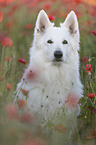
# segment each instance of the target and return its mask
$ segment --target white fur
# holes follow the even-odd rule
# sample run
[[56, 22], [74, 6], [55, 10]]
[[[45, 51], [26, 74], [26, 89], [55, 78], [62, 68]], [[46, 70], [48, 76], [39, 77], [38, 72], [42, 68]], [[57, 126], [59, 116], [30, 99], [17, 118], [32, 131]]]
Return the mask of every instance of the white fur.
[[[28, 67], [25, 71], [24, 75], [21, 81], [18, 85], [17, 88], [17, 95], [15, 98], [16, 101], [18, 96], [19, 99], [26, 99], [21, 90], [20, 91], [21, 88], [25, 89], [29, 91], [27, 101], [27, 107], [33, 112], [37, 113], [42, 114], [42, 118], [44, 118], [47, 120], [53, 116], [55, 114], [56, 116], [56, 112], [57, 110], [61, 111], [63, 107], [66, 111], [66, 114], [70, 114], [75, 111], [76, 111], [76, 117], [78, 113], [79, 115], [79, 105], [70, 109], [66, 104], [69, 95], [73, 94], [77, 96], [79, 98], [81, 98], [83, 94], [83, 87], [80, 80], [79, 69], [79, 56], [78, 52], [79, 48], [79, 32], [77, 18], [74, 12], [72, 11], [69, 13], [64, 23], [60, 24], [60, 27], [57, 27], [53, 26], [54, 24], [50, 22], [46, 13], [42, 10], [41, 10], [39, 14], [37, 19], [36, 24], [34, 35], [34, 39], [32, 47], [30, 49], [30, 62]], [[63, 53], [63, 62], [53, 62], [54, 58], [54, 51], [55, 51], [60, 49]], [[38, 74], [35, 79], [26, 82], [26, 72], [31, 70], [34, 71]], [[47, 41], [52, 39], [53, 43], [48, 45]], [[69, 44], [62, 44], [63, 40], [67, 40]], [[25, 79], [24, 81], [23, 79], [24, 77]], [[47, 98], [45, 97], [48, 96]]]

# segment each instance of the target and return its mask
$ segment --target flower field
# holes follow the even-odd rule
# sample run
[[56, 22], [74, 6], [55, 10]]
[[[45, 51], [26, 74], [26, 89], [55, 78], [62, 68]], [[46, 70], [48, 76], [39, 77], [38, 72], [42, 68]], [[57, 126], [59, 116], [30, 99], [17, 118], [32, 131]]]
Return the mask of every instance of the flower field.
[[[13, 95], [16, 89], [16, 86], [22, 77], [24, 70], [27, 66], [29, 61], [29, 48], [31, 47], [32, 43], [35, 24], [38, 12], [42, 9], [46, 11], [49, 17], [50, 21], [55, 22], [56, 26], [59, 26], [59, 23], [64, 21], [68, 13], [72, 10], [74, 10], [77, 16], [79, 24], [80, 32], [80, 69], [81, 79], [84, 86], [84, 95], [79, 101], [80, 106], [81, 110], [81, 114], [78, 117], [78, 132], [79, 138], [78, 145], [95, 145], [96, 135], [96, 0], [50, 0], [46, 1], [42, 0], [0, 0], [0, 145], [44, 145], [50, 145], [50, 139], [44, 134], [39, 125], [38, 118], [34, 118], [34, 116], [28, 112], [25, 111], [26, 102], [23, 100], [18, 101], [18, 109], [13, 103]], [[63, 135], [67, 129], [62, 125], [55, 126], [55, 130]], [[23, 94], [27, 97], [28, 93], [26, 90], [22, 89]]]

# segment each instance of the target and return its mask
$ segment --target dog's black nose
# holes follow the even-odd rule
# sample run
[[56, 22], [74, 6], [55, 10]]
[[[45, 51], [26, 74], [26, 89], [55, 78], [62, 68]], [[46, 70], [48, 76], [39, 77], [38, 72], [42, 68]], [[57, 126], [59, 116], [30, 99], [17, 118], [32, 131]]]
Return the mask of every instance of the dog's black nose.
[[58, 50], [54, 52], [54, 57], [57, 59], [61, 59], [63, 55], [62, 51]]

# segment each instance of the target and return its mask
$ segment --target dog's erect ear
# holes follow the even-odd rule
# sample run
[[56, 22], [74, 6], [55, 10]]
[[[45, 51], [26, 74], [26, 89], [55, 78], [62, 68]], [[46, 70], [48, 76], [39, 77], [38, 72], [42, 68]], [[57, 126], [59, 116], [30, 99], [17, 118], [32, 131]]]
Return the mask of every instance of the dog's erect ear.
[[68, 15], [63, 24], [61, 24], [61, 27], [64, 26], [68, 28], [69, 28], [70, 33], [73, 34], [77, 32], [78, 30], [78, 24], [77, 17], [74, 11], [71, 11]]
[[51, 23], [47, 15], [44, 10], [41, 10], [38, 15], [36, 23], [36, 28], [37, 32], [45, 32], [46, 28], [54, 25], [55, 24]]

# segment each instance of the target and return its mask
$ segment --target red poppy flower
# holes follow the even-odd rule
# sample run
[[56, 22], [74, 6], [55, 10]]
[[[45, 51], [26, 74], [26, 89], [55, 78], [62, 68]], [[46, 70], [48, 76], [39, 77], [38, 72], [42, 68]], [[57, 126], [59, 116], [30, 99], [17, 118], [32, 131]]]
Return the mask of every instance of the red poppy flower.
[[18, 111], [15, 105], [11, 104], [8, 104], [5, 109], [7, 114], [10, 119], [16, 119], [18, 115]]
[[12, 24], [9, 20], [6, 24], [6, 28], [8, 29], [11, 28]]
[[55, 17], [52, 15], [48, 15], [50, 21], [55, 21]]
[[59, 125], [55, 126], [55, 130], [58, 131], [58, 132], [63, 134], [66, 133], [67, 130], [68, 129], [61, 124], [57, 124]]
[[12, 60], [10, 56], [7, 56], [6, 58], [7, 62], [11, 62], [11, 60]]
[[2, 22], [3, 18], [3, 13], [4, 12], [0, 11], [0, 24]]
[[50, 3], [46, 3], [48, 4], [45, 4], [44, 8], [45, 10], [49, 10], [51, 8], [51, 4]]
[[33, 25], [31, 24], [26, 24], [25, 27], [27, 29], [32, 29], [33, 27]]
[[80, 0], [74, 0], [76, 4], [79, 4], [83, 1]]
[[12, 89], [12, 87], [10, 83], [7, 83], [6, 87], [10, 92]]
[[9, 4], [13, 2], [15, 0], [7, 0], [5, 1]]
[[87, 64], [85, 70], [86, 68], [87, 72], [91, 72], [92, 68], [91, 69], [91, 64]]
[[88, 93], [88, 97], [92, 99], [93, 97], [94, 99], [95, 95], [94, 93], [90, 93], [89, 95]]
[[0, 81], [4, 81], [4, 76], [1, 76], [0, 79]]
[[18, 104], [19, 108], [24, 108], [26, 105], [26, 101], [22, 99], [18, 101]]
[[69, 97], [67, 101], [67, 104], [70, 108], [75, 107], [77, 106], [79, 99], [76, 95], [73, 95], [69, 96]]
[[33, 119], [33, 116], [32, 115], [28, 113], [25, 113], [18, 119], [22, 122], [31, 123]]
[[24, 96], [28, 97], [28, 90], [21, 88], [21, 90]]
[[92, 32], [96, 37], [96, 31], [92, 31]]
[[25, 73], [25, 78], [29, 81], [34, 80], [36, 78], [37, 74], [36, 72], [31, 70], [27, 70]]
[[83, 57], [82, 60], [83, 63], [86, 63], [87, 61], [87, 57]]
[[18, 61], [19, 62], [24, 64], [25, 65], [26, 64], [26, 60], [21, 58], [19, 58]]
[[13, 41], [8, 37], [4, 37], [1, 42], [2, 45], [6, 47], [11, 47], [13, 45]]

